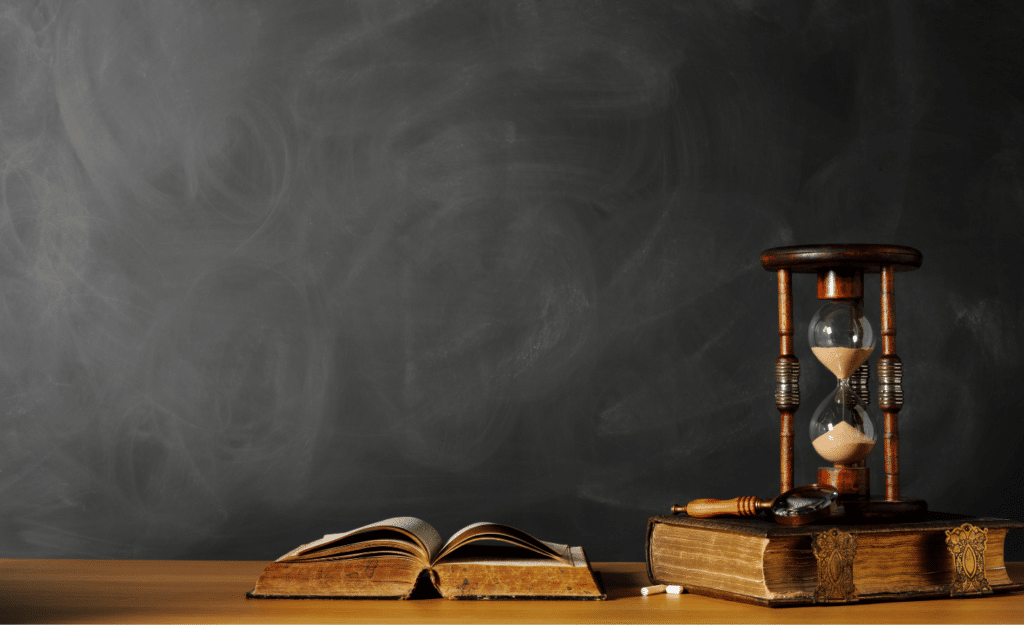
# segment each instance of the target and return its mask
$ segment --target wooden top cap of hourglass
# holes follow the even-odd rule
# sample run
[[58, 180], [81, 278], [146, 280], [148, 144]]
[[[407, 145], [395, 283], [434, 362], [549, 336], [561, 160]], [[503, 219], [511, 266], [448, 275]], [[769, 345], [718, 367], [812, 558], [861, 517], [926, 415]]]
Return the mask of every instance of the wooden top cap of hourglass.
[[922, 262], [922, 255], [920, 251], [906, 246], [865, 244], [828, 244], [824, 245], [806, 245], [774, 248], [766, 250], [761, 254], [760, 261], [763, 268], [769, 271], [788, 269], [797, 273], [816, 273], [821, 270], [835, 268], [859, 268], [868, 273], [879, 273], [882, 266], [891, 266], [897, 271], [909, 271], [919, 268]]

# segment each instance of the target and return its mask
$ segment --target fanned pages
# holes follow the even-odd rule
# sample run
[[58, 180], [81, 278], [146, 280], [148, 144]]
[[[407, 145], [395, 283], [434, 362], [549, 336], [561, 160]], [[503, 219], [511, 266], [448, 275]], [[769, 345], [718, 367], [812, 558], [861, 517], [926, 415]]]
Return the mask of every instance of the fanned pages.
[[318, 559], [335, 559], [354, 552], [378, 550], [384, 552], [390, 549], [418, 556], [426, 562], [431, 562], [442, 546], [441, 537], [433, 527], [422, 520], [412, 517], [395, 517], [342, 533], [326, 535], [322, 538], [294, 549], [277, 560], [279, 562]]
[[567, 565], [571, 565], [568, 546], [541, 541], [518, 529], [494, 523], [480, 522], [466, 527], [458, 531], [449, 539], [440, 553], [433, 560], [439, 560], [450, 554], [457, 549], [472, 542], [486, 540], [501, 541], [519, 547], [533, 551], [542, 556], [552, 558]]
[[429, 579], [443, 596], [450, 599], [548, 598], [575, 599], [603, 599], [604, 595], [591, 569], [583, 549], [540, 540], [518, 529], [495, 523], [475, 523], [459, 530], [444, 544], [435, 529], [424, 521], [411, 517], [396, 517], [337, 534], [330, 534], [292, 550], [266, 567], [249, 597], [409, 598], [418, 580]]

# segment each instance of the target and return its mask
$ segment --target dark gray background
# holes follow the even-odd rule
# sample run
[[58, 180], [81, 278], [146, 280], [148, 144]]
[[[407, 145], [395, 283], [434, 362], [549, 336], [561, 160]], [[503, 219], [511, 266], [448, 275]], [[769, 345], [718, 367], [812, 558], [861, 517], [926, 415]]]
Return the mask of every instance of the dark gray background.
[[[419, 515], [447, 534], [474, 520], [505, 521], [546, 539], [585, 545], [593, 560], [641, 560], [646, 519], [690, 498], [778, 492], [778, 453], [773, 364], [777, 354], [775, 278], [757, 264], [761, 251], [773, 246], [831, 242], [898, 243], [922, 250], [924, 266], [897, 279], [898, 351], [905, 363], [906, 408], [901, 412], [903, 491], [939, 510], [1024, 519], [1024, 397], [1021, 392], [1024, 252], [1024, 14], [1016, 2], [593, 1], [333, 2], [10, 2], [0, 6], [0, 550], [4, 557], [203, 558], [269, 559], [314, 538], [394, 515]], [[806, 420], [835, 382], [809, 352], [804, 325], [818, 305], [812, 277], [796, 276], [797, 353], [803, 364], [797, 483], [810, 483], [820, 462], [809, 445]], [[867, 279], [867, 308], [878, 329], [878, 279]], [[875, 493], [882, 493], [880, 452], [871, 458]], [[1008, 557], [1024, 560], [1024, 538], [1016, 532]]]

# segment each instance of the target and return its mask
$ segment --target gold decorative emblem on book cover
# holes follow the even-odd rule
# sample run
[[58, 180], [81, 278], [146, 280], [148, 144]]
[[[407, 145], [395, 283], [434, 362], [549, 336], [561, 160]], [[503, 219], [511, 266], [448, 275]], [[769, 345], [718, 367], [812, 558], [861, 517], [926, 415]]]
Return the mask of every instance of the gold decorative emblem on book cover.
[[993, 592], [987, 579], [985, 571], [985, 555], [988, 530], [966, 523], [957, 528], [946, 530], [946, 545], [953, 559], [955, 577], [951, 586], [951, 596], [986, 594]]
[[852, 602], [857, 601], [857, 594], [853, 579], [853, 563], [857, 548], [857, 539], [855, 535], [833, 528], [828, 531], [816, 535], [813, 540], [813, 550], [817, 563], [818, 586], [814, 594], [814, 603]]

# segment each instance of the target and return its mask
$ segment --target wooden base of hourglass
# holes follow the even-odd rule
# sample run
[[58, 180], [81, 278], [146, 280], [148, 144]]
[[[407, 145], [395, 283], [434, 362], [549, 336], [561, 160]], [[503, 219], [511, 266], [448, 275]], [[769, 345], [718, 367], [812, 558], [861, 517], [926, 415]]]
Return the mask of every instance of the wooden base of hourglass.
[[831, 467], [819, 467], [816, 484], [820, 486], [831, 486], [840, 492], [839, 502], [843, 507], [842, 518], [848, 523], [885, 521], [890, 522], [905, 522], [922, 520], [927, 514], [927, 503], [921, 499], [901, 498], [894, 500], [870, 499], [870, 474], [869, 469], [862, 460], [857, 466], [838, 465]]
[[831, 467], [819, 467], [817, 475], [817, 484], [832, 486], [843, 496], [851, 496], [865, 498], [870, 497], [870, 475], [868, 467], [862, 461], [856, 466], [839, 465]]

